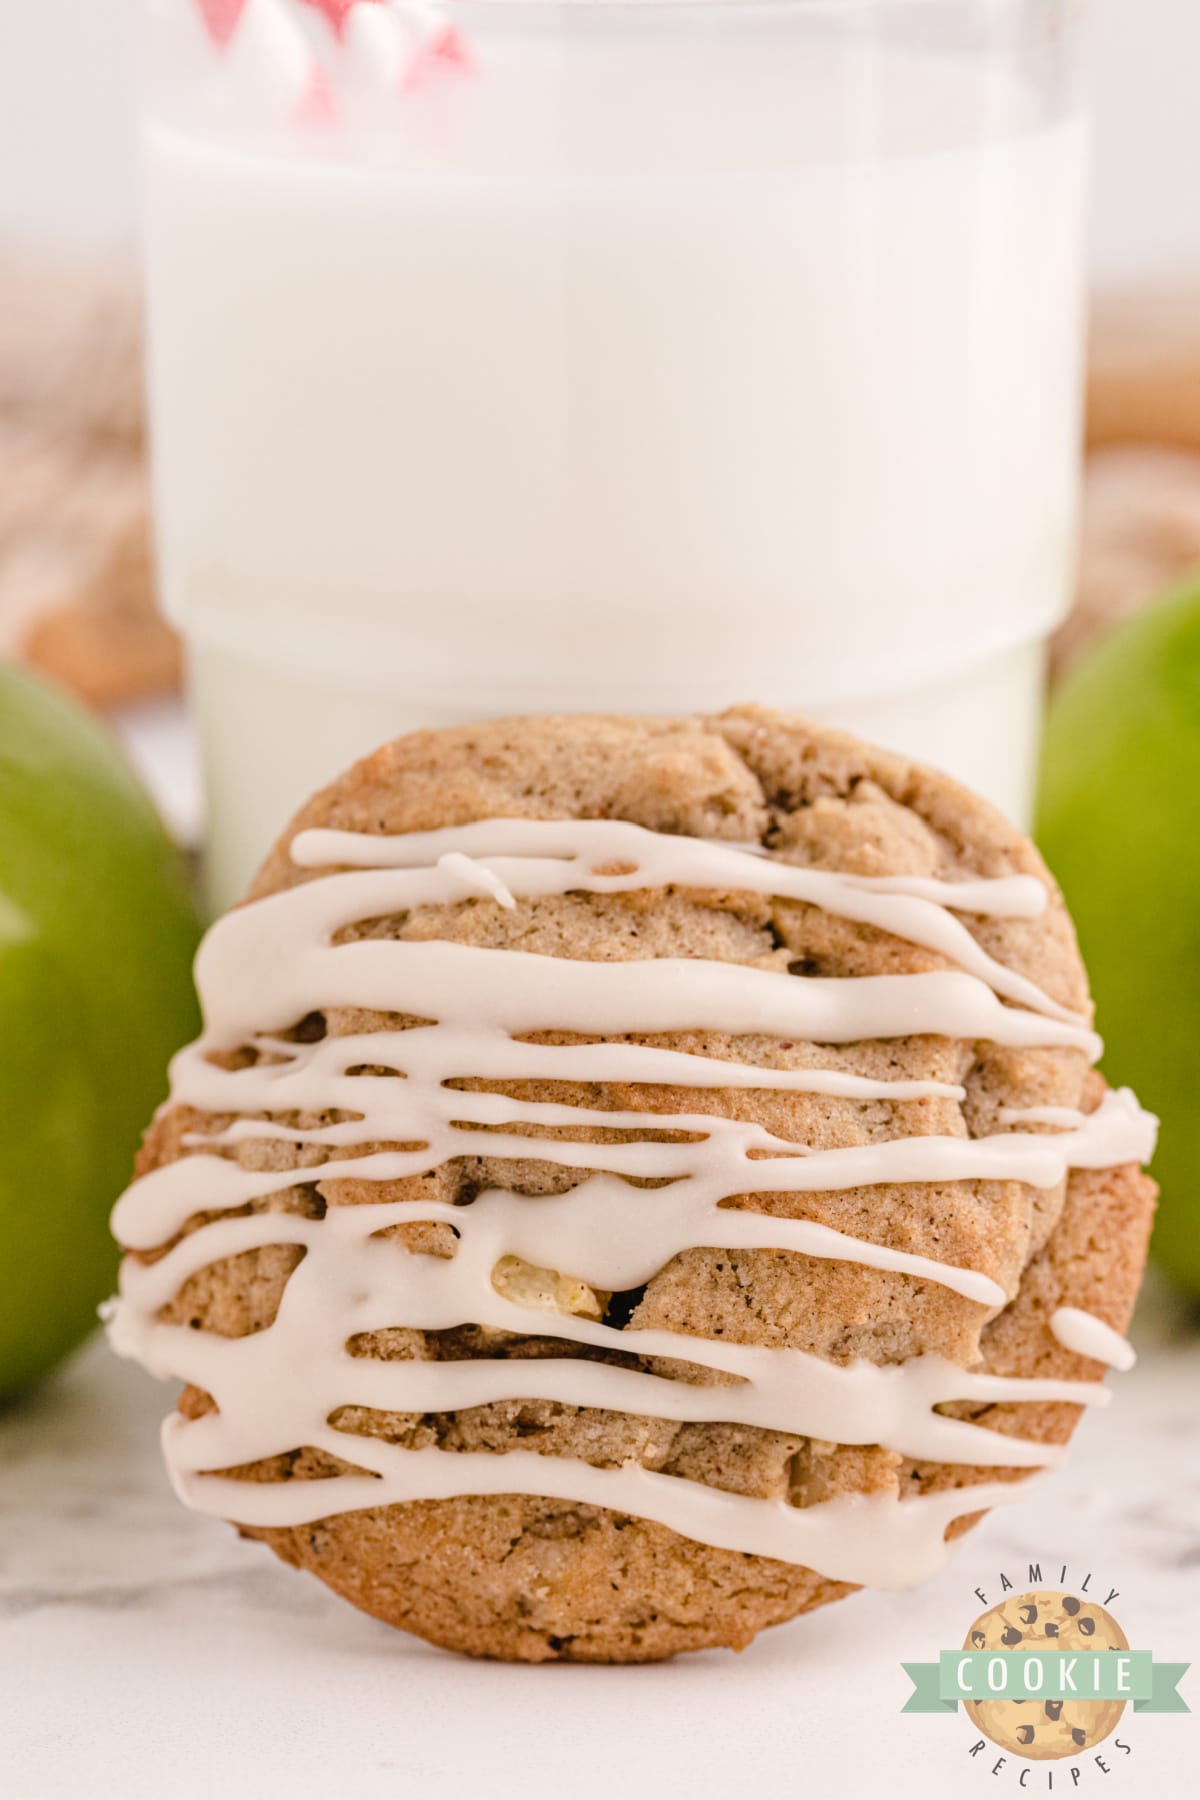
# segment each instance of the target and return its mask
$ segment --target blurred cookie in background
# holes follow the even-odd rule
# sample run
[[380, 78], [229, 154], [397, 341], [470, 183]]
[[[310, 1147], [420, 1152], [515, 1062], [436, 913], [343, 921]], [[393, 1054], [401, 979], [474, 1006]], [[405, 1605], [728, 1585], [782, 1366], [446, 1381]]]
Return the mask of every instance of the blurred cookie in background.
[[35, 667], [96, 707], [115, 707], [175, 690], [180, 680], [179, 644], [156, 608], [151, 550], [141, 376], [141, 318], [134, 275], [124, 264], [42, 264], [4, 271], [0, 279], [0, 655]]
[[53, 261], [8, 251], [0, 279], [0, 416], [37, 422], [49, 435], [73, 441], [96, 440], [140, 449], [144, 438], [141, 305], [136, 270], [124, 256]]
[[1052, 642], [1052, 677], [1060, 678], [1106, 633], [1200, 565], [1200, 455], [1151, 445], [1107, 448], [1088, 457], [1084, 489], [1077, 605]]
[[1200, 566], [1200, 287], [1183, 285], [1100, 296], [1094, 306], [1087, 397], [1087, 445], [1077, 606], [1052, 642], [1051, 673], [1056, 681], [1113, 627]]
[[181, 676], [180, 647], [174, 634], [154, 609], [153, 562], [147, 517], [144, 508], [110, 537], [103, 560], [88, 577], [33, 617], [22, 644], [26, 661], [92, 705], [103, 709], [177, 689]]
[[1200, 286], [1182, 284], [1162, 289], [1147, 288], [1100, 296], [1094, 304], [1087, 400], [1087, 439], [1089, 448], [1134, 444], [1172, 446], [1200, 453]]

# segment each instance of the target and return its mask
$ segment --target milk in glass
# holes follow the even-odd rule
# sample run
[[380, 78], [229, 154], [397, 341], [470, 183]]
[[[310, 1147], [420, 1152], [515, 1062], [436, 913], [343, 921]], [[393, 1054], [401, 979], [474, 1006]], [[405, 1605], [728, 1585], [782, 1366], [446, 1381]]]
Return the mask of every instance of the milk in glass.
[[145, 138], [146, 233], [158, 532], [166, 605], [186, 634], [209, 790], [213, 896], [229, 901], [304, 795], [383, 740], [413, 728], [527, 711], [688, 711], [752, 700], [806, 712], [950, 769], [1022, 818], [1028, 802], [1044, 643], [1070, 593], [1077, 471], [1083, 138], [1072, 109], [1017, 60], [847, 26], [864, 9], [763, 4], [598, 6], [493, 0], [449, 9], [472, 54], [396, 91], [370, 82], [370, 54], [307, 7], [279, 3], [323, 73], [320, 108], [242, 82], [233, 105], [216, 61], [201, 84], [180, 78], [150, 111]]

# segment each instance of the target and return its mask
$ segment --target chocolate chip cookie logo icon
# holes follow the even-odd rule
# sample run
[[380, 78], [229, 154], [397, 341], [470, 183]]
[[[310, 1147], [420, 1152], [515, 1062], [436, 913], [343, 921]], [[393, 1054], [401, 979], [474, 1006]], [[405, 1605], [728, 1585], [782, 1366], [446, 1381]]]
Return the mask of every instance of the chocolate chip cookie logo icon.
[[942, 1651], [937, 1662], [903, 1664], [915, 1688], [902, 1711], [956, 1713], [959, 1705], [978, 1730], [1006, 1753], [1031, 1761], [1050, 1761], [1079, 1756], [1112, 1737], [1127, 1710], [1186, 1713], [1190, 1709], [1175, 1689], [1189, 1664], [1155, 1662], [1150, 1651], [1135, 1650], [1113, 1613], [1085, 1593], [1037, 1587], [1018, 1594], [1004, 1577], [1006, 1597], [973, 1620], [959, 1649]]
[[[997, 1745], [1032, 1760], [1059, 1759], [1098, 1745], [1115, 1730], [1129, 1701], [1119, 1698], [1094, 1699], [1057, 1691], [1053, 1694], [964, 1701], [965, 1714]], [[1126, 1635], [1111, 1613], [1072, 1594], [1038, 1590], [1012, 1598], [982, 1614], [967, 1632], [963, 1648], [972, 1651], [1021, 1650], [1028, 1652], [1041, 1649], [1126, 1652], [1131, 1648]]]

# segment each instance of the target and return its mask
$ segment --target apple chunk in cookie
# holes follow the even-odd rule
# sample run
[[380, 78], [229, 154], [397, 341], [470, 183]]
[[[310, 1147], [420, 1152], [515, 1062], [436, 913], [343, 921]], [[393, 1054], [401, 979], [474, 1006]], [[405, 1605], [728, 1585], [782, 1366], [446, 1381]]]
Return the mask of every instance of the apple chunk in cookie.
[[1125, 1331], [1140, 1278], [1154, 1190], [1137, 1167], [1151, 1152], [1154, 1122], [1089, 1071], [1100, 1050], [1071, 924], [1036, 851], [997, 814], [945, 778], [791, 718], [745, 709], [700, 720], [529, 719], [406, 737], [358, 765], [301, 810], [240, 907], [213, 927], [197, 965], [206, 1029], [173, 1065], [173, 1086], [115, 1222], [127, 1254], [113, 1335], [119, 1349], [188, 1384], [164, 1439], [175, 1485], [187, 1504], [231, 1520], [375, 1615], [448, 1647], [511, 1659], [644, 1660], [726, 1644], [864, 1585], [907, 1586], [940, 1566], [948, 1538], [1058, 1456], [1082, 1408], [1104, 1398], [1103, 1365], [1061, 1342], [1049, 1320], [1068, 1307]]

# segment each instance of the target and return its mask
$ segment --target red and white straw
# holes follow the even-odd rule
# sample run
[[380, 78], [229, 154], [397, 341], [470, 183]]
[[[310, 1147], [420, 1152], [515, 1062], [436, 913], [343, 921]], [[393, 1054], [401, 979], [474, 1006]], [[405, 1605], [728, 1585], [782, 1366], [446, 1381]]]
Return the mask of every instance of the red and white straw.
[[337, 118], [342, 108], [363, 93], [399, 94], [423, 85], [440, 71], [467, 68], [471, 61], [465, 43], [438, 0], [177, 0], [201, 25], [209, 53], [218, 56], [222, 83], [236, 108], [253, 108], [260, 117], [323, 123]]

